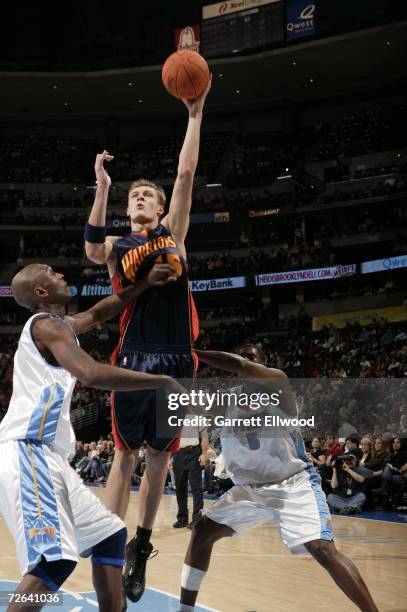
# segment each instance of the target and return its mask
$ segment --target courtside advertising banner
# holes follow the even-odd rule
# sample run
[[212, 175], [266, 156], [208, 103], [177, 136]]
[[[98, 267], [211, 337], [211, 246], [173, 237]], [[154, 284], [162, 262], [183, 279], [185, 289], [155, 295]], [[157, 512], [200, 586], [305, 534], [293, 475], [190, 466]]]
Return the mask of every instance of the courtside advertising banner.
[[0, 297], [12, 297], [12, 295], [11, 286], [1, 286], [0, 289]]
[[384, 271], [395, 270], [405, 268], [407, 267], [407, 254], [398, 256], [382, 259], [373, 260], [361, 263], [361, 273], [365, 274]]
[[286, 32], [287, 40], [291, 41], [300, 38], [314, 35], [316, 31], [316, 25], [315, 18], [316, 6], [315, 2], [311, 3], [307, 0], [294, 0], [286, 3]]
[[257, 210], [249, 210], [248, 216], [251, 218], [255, 218], [260, 217], [274, 215], [279, 214], [281, 209], [279, 208], [273, 208], [275, 209]]
[[256, 275], [255, 279], [257, 286], [265, 286], [269, 285], [290, 283], [312, 281], [317, 281], [335, 279], [355, 274], [356, 272], [356, 264], [349, 264], [347, 265], [333, 266], [331, 267], [292, 271], [280, 272]]
[[228, 14], [247, 10], [278, 2], [281, 0], [229, 0], [229, 1], [217, 3], [202, 7], [202, 18], [204, 20]]
[[[227, 210], [223, 212], [207, 213], [196, 213], [190, 215], [190, 224], [209, 223], [230, 222], [230, 214]], [[114, 218], [112, 219], [108, 219], [106, 223], [106, 229], [112, 229], [131, 228], [131, 223], [128, 218]]]
[[177, 28], [174, 35], [175, 41], [175, 50], [177, 51], [186, 50], [198, 52], [200, 51], [200, 24], [195, 24], [181, 28]]
[[194, 280], [190, 281], [190, 287], [191, 291], [196, 292], [207, 291], [220, 290], [242, 288], [246, 286], [246, 276], [239, 276], [241, 277], [220, 278], [204, 280]]

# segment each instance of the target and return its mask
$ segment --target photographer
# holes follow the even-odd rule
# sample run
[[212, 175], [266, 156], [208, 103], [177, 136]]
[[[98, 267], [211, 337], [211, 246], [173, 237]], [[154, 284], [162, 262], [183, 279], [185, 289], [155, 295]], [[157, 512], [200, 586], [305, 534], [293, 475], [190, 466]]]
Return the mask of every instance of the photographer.
[[337, 456], [332, 464], [333, 472], [331, 481], [331, 485], [333, 492], [327, 496], [327, 501], [331, 508], [338, 511], [342, 514], [360, 513], [363, 505], [366, 499], [361, 486], [365, 479], [357, 466], [357, 458], [351, 453]]

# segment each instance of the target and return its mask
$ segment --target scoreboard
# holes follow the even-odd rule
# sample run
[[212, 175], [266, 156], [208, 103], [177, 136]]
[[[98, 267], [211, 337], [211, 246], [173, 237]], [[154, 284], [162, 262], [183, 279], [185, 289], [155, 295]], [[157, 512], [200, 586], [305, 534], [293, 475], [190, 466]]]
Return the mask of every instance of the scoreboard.
[[202, 52], [205, 57], [212, 57], [233, 54], [277, 44], [284, 42], [285, 28], [285, 7], [284, 2], [275, 2], [239, 12], [234, 12], [203, 20], [201, 26], [201, 40]]

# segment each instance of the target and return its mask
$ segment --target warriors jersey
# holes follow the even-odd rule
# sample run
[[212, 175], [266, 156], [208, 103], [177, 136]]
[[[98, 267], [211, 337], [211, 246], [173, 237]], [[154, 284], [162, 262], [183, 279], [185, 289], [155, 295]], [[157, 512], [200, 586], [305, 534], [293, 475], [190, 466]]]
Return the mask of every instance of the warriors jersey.
[[56, 450], [67, 456], [74, 450], [75, 437], [70, 420], [70, 405], [72, 393], [76, 380], [65, 368], [50, 365], [41, 354], [34, 342], [31, 331], [31, 327], [34, 320], [39, 317], [49, 316], [55, 318], [60, 318], [46, 313], [37, 313], [28, 320], [23, 329], [14, 358], [13, 387], [13, 392], [7, 413], [0, 425], [0, 438], [1, 442], [13, 440], [35, 440], [47, 444], [53, 444]]
[[197, 335], [197, 315], [190, 292], [186, 265], [172, 236], [163, 225], [159, 224], [155, 229], [148, 231], [134, 232], [115, 241], [115, 249], [118, 259], [117, 271], [112, 280], [113, 289], [117, 291], [124, 286], [135, 283], [148, 272], [155, 263], [168, 263], [176, 270], [177, 280], [160, 287], [151, 287], [145, 291], [131, 304], [124, 310], [121, 319], [121, 344], [130, 342], [141, 350], [147, 351], [153, 349], [163, 352], [174, 352], [182, 350], [190, 350], [191, 344]]

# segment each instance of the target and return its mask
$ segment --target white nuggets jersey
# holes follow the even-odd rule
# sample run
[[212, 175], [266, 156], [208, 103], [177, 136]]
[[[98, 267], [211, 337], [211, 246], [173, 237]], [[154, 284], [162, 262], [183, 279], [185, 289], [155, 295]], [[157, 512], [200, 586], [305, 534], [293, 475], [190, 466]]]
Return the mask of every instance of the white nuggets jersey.
[[[41, 354], [35, 344], [31, 332], [32, 323], [38, 317], [43, 317], [46, 313], [37, 313], [27, 321], [22, 332], [14, 359], [13, 391], [7, 413], [0, 425], [0, 441], [4, 442], [12, 440], [34, 440], [48, 445], [52, 444], [56, 451], [66, 457], [74, 451], [75, 436], [70, 421], [70, 405], [72, 393], [76, 380], [65, 368], [50, 365]], [[47, 315], [56, 318], [61, 318], [54, 315]]]
[[[304, 449], [301, 433], [295, 429], [259, 426], [251, 429], [247, 428], [223, 427], [220, 435], [225, 465], [226, 470], [235, 484], [271, 484], [278, 483], [306, 469], [309, 464]], [[240, 418], [256, 415], [256, 412], [247, 413], [235, 407], [227, 417]], [[281, 410], [275, 409], [275, 414], [287, 417]]]

